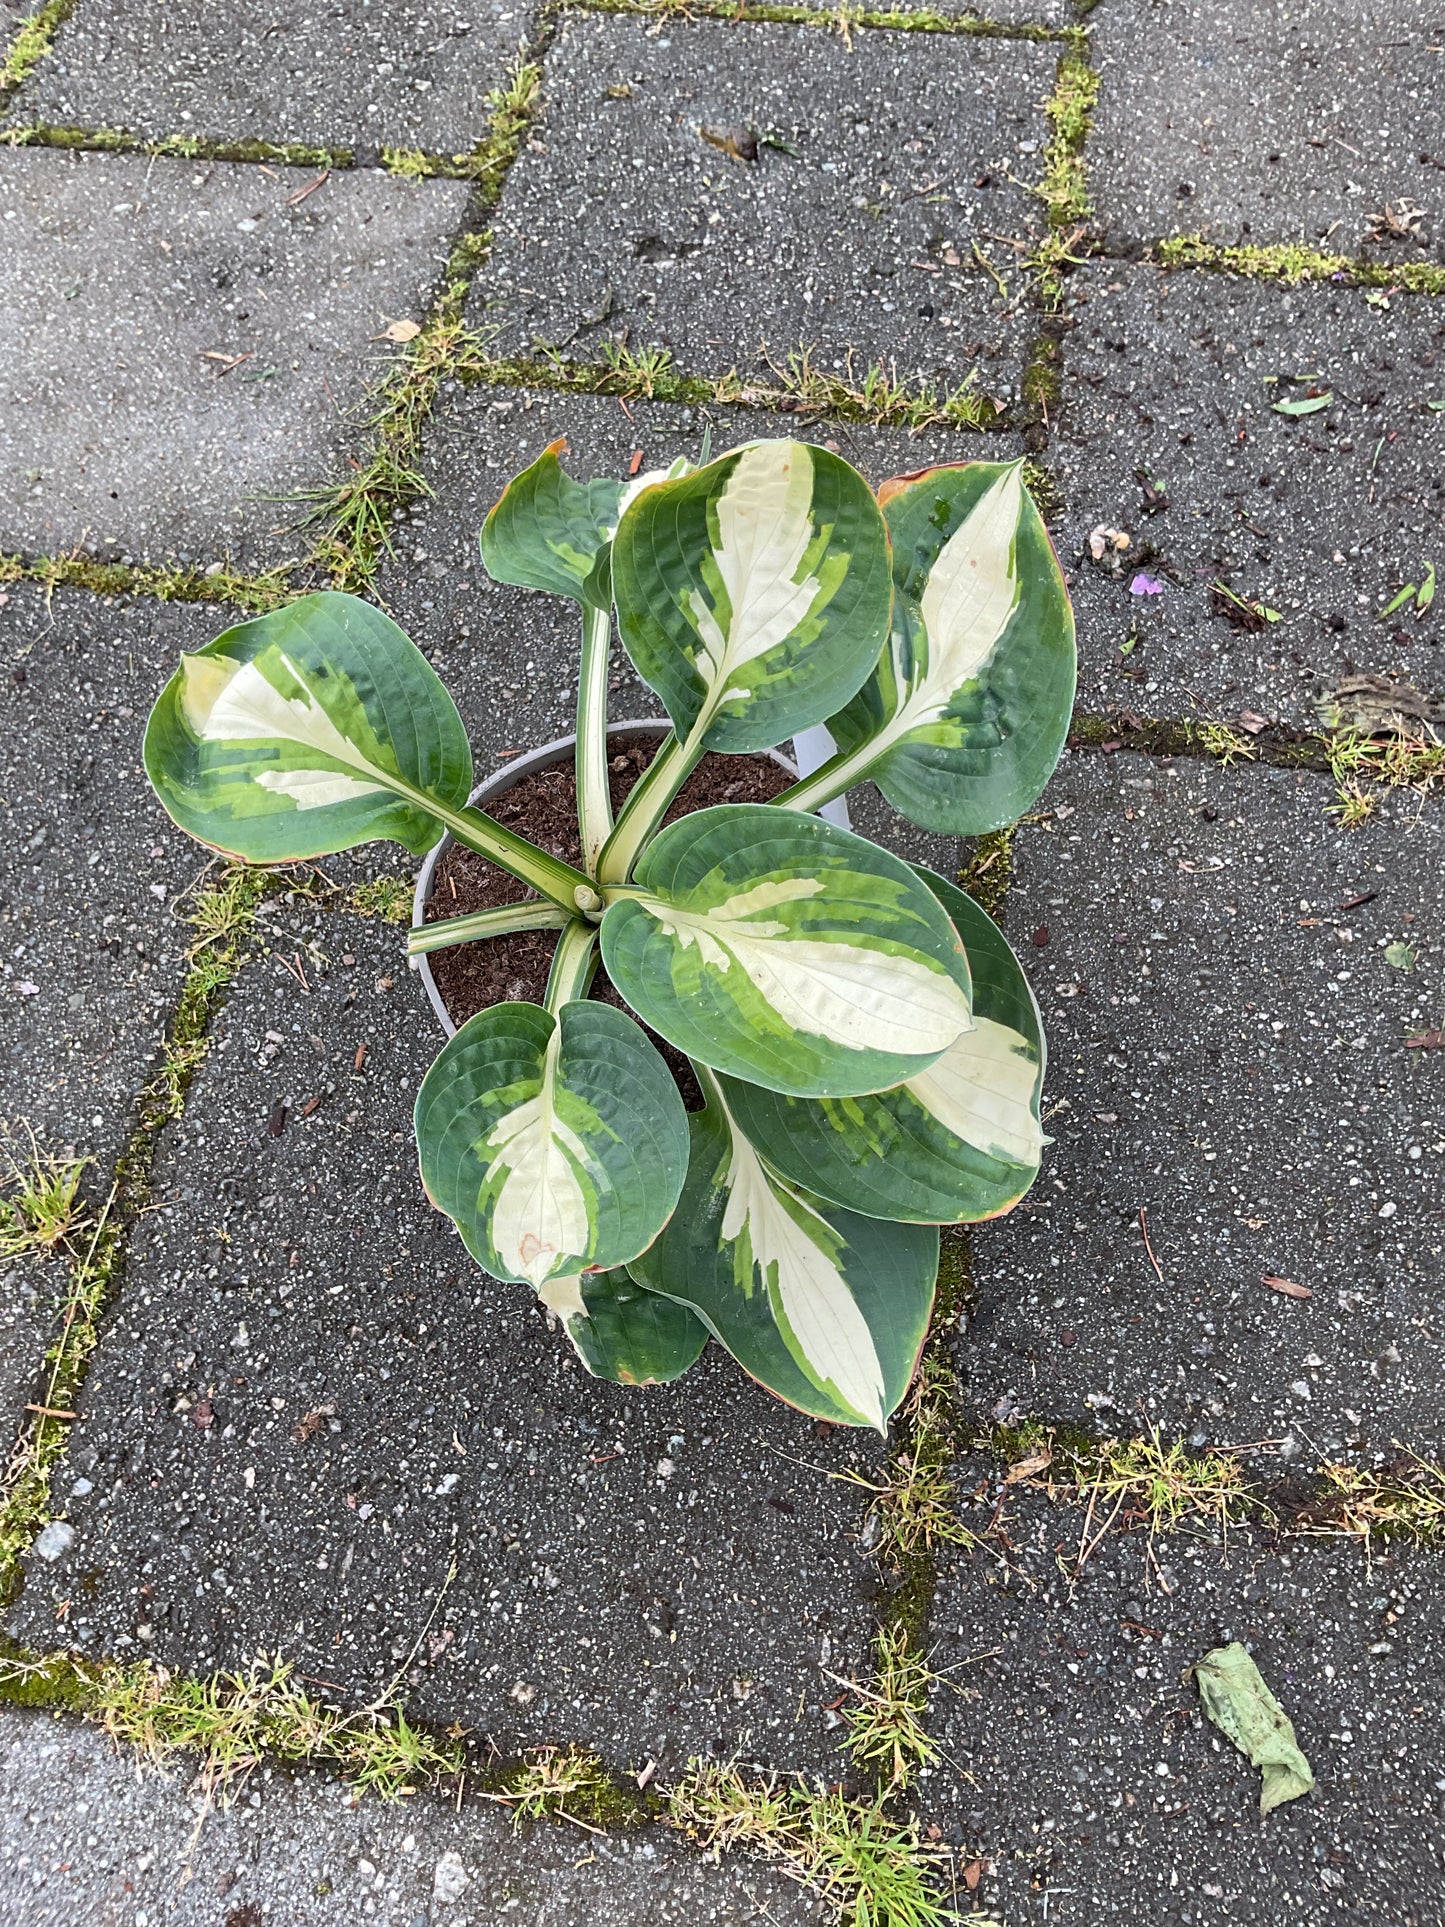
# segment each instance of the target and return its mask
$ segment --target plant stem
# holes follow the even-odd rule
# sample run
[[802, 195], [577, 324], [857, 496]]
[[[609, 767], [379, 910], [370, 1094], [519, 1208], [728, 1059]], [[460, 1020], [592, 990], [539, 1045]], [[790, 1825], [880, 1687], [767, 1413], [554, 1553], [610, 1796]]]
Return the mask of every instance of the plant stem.
[[575, 764], [578, 816], [585, 867], [595, 877], [599, 859], [613, 825], [608, 778], [606, 722], [611, 635], [611, 609], [583, 602], [582, 609], [582, 645], [578, 692]]
[[698, 734], [696, 730], [686, 743], [680, 742], [673, 731], [664, 738], [652, 762], [632, 790], [601, 853], [596, 873], [601, 884], [625, 884], [639, 855], [702, 754], [701, 749], [691, 747]]
[[801, 812], [814, 811], [846, 792], [863, 780], [886, 746], [873, 737], [850, 752], [839, 751], [809, 775], [771, 799], [773, 805]]
[[544, 1007], [556, 1016], [565, 1004], [584, 998], [596, 967], [596, 928], [579, 918], [570, 921], [560, 936], [553, 959], [544, 998]]
[[442, 823], [459, 843], [490, 860], [555, 903], [571, 916], [578, 909], [578, 888], [595, 900], [591, 882], [585, 873], [543, 851], [470, 805], [454, 810], [434, 796], [395, 777], [387, 777], [388, 786]]
[[413, 957], [472, 940], [481, 940], [521, 931], [564, 928], [571, 918], [555, 903], [529, 900], [520, 903], [506, 904], [412, 928], [407, 935], [407, 956]]

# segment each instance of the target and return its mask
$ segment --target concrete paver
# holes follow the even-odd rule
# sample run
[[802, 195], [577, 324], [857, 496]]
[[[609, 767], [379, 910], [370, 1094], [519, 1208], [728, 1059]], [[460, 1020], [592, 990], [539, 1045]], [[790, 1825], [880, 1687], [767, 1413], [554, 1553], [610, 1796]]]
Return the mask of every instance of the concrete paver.
[[0, 1918], [29, 1927], [262, 1927], [329, 1927], [361, 1918], [376, 1927], [464, 1927], [515, 1920], [531, 1927], [632, 1927], [699, 1922], [724, 1927], [762, 1920], [792, 1927], [821, 1918], [818, 1905], [778, 1875], [747, 1863], [705, 1861], [659, 1824], [607, 1839], [559, 1822], [514, 1829], [505, 1812], [468, 1796], [459, 1811], [445, 1793], [388, 1804], [355, 1798], [341, 1782], [322, 1773], [291, 1776], [264, 1766], [249, 1776], [232, 1805], [213, 1810], [197, 1830], [202, 1801], [183, 1766], [169, 1779], [143, 1774], [93, 1729], [13, 1710], [0, 1714]]
[[[668, 349], [688, 373], [759, 372], [766, 352], [780, 365], [790, 350], [811, 345], [825, 370], [852, 362], [857, 382], [874, 359], [953, 386], [977, 363], [981, 392], [1005, 397], [1017, 391], [1029, 328], [1009, 240], [1026, 236], [1038, 220], [1019, 180], [1038, 176], [1047, 128], [1041, 109], [1057, 62], [1052, 44], [858, 30], [852, 37], [777, 26], [579, 16], [562, 25], [545, 65], [543, 119], [512, 170], [496, 221], [497, 249], [473, 299], [475, 321], [499, 328], [502, 348], [553, 343], [575, 357], [594, 355], [607, 336]], [[994, 255], [1011, 292], [1006, 302], [973, 256], [974, 241]], [[755, 160], [735, 160], [703, 134], [738, 135]]]
[[[1029, 1494], [1010, 1498], [1007, 1565], [976, 1552], [945, 1575], [933, 1612], [934, 1666], [943, 1676], [932, 1709], [945, 1760], [928, 1776], [920, 1804], [946, 1836], [986, 1863], [978, 1896], [1008, 1922], [1080, 1927], [1103, 1920], [1139, 1927], [1292, 1926], [1364, 1921], [1391, 1927], [1436, 1927], [1442, 1917], [1440, 1652], [1429, 1631], [1440, 1559], [1400, 1544], [1369, 1559], [1354, 1545], [1296, 1538], [1270, 1543], [1233, 1532], [1226, 1548], [1198, 1529], [1148, 1539], [1144, 1530], [1106, 1536], [1072, 1584], [1084, 1527], [1090, 1544], [1103, 1521]], [[1189, 1668], [1216, 1645], [1244, 1641], [1291, 1721], [1318, 1783], [1312, 1792], [1260, 1820], [1260, 1773], [1203, 1718]]]
[[307, 172], [20, 148], [0, 151], [0, 225], [9, 266], [0, 294], [0, 332], [11, 346], [0, 385], [0, 547], [55, 554], [79, 547], [140, 560], [271, 564], [306, 551], [297, 506], [275, 499], [338, 475], [358, 425], [346, 415], [381, 370], [383, 351], [370, 344], [392, 319], [418, 316], [441, 268], [467, 196], [462, 182], [407, 182], [375, 171], [335, 172], [302, 202], [290, 200], [315, 177]]
[[[1432, 17], [1412, 0], [1309, 0], [1305, 6], [1260, 7], [1247, 0], [1107, 0], [1089, 24], [1102, 83], [1089, 154], [1092, 191], [1102, 229], [1116, 242], [1137, 242], [1197, 231], [1216, 244], [1251, 245], [1301, 241], [1343, 255], [1374, 252], [1382, 259], [1445, 258], [1439, 170], [1445, 162], [1445, 124]], [[1418, 236], [1379, 245], [1369, 242], [1373, 216], [1404, 201], [1424, 208]]]
[[[1352, 832], [1326, 814], [1332, 788], [1320, 777], [1119, 755], [1067, 756], [1032, 820], [1017, 833], [1006, 925], [1028, 963], [1051, 1046], [1044, 1123], [1055, 1140], [1034, 1193], [1008, 1218], [977, 1227], [972, 1244], [979, 1299], [973, 1330], [957, 1351], [975, 1418], [1034, 1416], [1105, 1433], [1149, 1428], [1213, 1443], [1273, 1440], [1288, 1459], [1441, 1441], [1437, 1280], [1445, 1244], [1445, 1115], [1438, 1072], [1405, 1039], [1437, 1022], [1442, 920], [1441, 820], [1406, 803]], [[1284, 1277], [1314, 1292], [1306, 1303], [1264, 1286], [1265, 1276]], [[1417, 954], [1408, 971], [1386, 959], [1392, 940]], [[1141, 1208], [1162, 1277], [1155, 1274], [1139, 1225]]]
[[389, 0], [385, 8], [351, 0], [304, 12], [279, 29], [274, 12], [259, 0], [166, 0], [159, 5], [127, 0], [115, 5], [82, 0], [57, 39], [54, 55], [39, 68], [12, 106], [13, 123], [116, 128], [153, 140], [171, 136], [360, 148], [375, 155], [384, 146], [441, 153], [468, 152], [488, 131], [487, 92], [500, 81], [532, 27], [533, 8], [522, 0], [451, 0], [441, 9], [412, 0]]
[[[1386, 309], [1372, 308], [1363, 290], [1325, 284], [1288, 288], [1226, 276], [1096, 262], [1069, 282], [1063, 416], [1048, 455], [1067, 505], [1060, 532], [1079, 624], [1082, 700], [1091, 707], [1122, 705], [1150, 715], [1236, 717], [1242, 710], [1317, 728], [1320, 694], [1361, 673], [1400, 677], [1430, 696], [1445, 691], [1445, 621], [1439, 612], [1379, 622], [1379, 614], [1402, 583], [1417, 580], [1432, 553], [1445, 562], [1445, 415], [1428, 404], [1445, 396], [1445, 305], [1393, 294]], [[1126, 530], [1135, 540], [1116, 578], [1085, 557], [1088, 534], [1098, 525]], [[1219, 611], [1214, 582], [1275, 609], [1281, 620], [1242, 630]], [[1310, 386], [1333, 397], [1327, 407], [1294, 419], [1276, 412], [1277, 401], [1308, 398]], [[1139, 471], [1168, 494], [1168, 509], [1148, 513]], [[1141, 571], [1161, 593], [1134, 593]]]
[[[632, 1390], [587, 1379], [527, 1288], [488, 1281], [422, 1194], [409, 1127], [415, 1089], [442, 1041], [402, 960], [396, 928], [333, 913], [263, 918], [274, 952], [243, 970], [153, 1178], [158, 1208], [132, 1233], [126, 1289], [89, 1380], [69, 1462], [95, 1489], [69, 1506], [77, 1544], [57, 1565], [33, 1562], [10, 1629], [35, 1645], [56, 1641], [56, 1604], [71, 1598], [63, 1633], [89, 1651], [143, 1652], [201, 1675], [267, 1647], [361, 1698], [392, 1677], [437, 1609], [404, 1690], [415, 1711], [481, 1729], [504, 1748], [563, 1737], [599, 1747], [619, 1767], [740, 1747], [782, 1766], [837, 1766], [833, 1672], [862, 1663], [872, 1628], [872, 1568], [853, 1542], [862, 1507], [829, 1472], [874, 1463], [879, 1446], [843, 1431], [815, 1438], [810, 1422], [759, 1392], [716, 1347], [677, 1386]], [[309, 995], [280, 961], [299, 956]]]

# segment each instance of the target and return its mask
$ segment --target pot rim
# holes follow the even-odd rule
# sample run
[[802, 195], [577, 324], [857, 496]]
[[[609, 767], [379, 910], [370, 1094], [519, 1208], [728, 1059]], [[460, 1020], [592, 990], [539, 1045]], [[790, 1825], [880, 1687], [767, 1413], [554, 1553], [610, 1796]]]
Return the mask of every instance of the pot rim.
[[[572, 759], [577, 739], [573, 732], [517, 756], [474, 787], [467, 801], [475, 807], [506, 793], [523, 777]], [[426, 854], [419, 870], [414, 893], [411, 924], [413, 928], [424, 925], [437, 864], [455, 840], [448, 830]], [[448, 1039], [458, 1031], [437, 986], [427, 953], [410, 959], [411, 968], [419, 975], [433, 1010]], [[641, 718], [608, 724], [606, 737], [665, 736], [672, 727], [667, 719]], [[753, 753], [770, 757], [796, 779], [798, 770], [794, 762], [774, 748]]]

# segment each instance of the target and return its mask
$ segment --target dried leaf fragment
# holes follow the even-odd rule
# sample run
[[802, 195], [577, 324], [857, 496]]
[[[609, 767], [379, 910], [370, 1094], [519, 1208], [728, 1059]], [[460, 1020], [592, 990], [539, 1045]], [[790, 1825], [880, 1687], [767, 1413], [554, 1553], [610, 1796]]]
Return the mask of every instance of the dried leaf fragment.
[[1263, 1285], [1285, 1296], [1300, 1300], [1309, 1300], [1313, 1295], [1312, 1288], [1286, 1278], [1267, 1275], [1262, 1278]]
[[1265, 1815], [1279, 1805], [1309, 1792], [1316, 1783], [1309, 1763], [1297, 1744], [1293, 1727], [1242, 1644], [1237, 1641], [1208, 1653], [1192, 1668], [1205, 1714], [1246, 1757], [1263, 1772], [1259, 1810]]
[[374, 340], [386, 340], [396, 343], [406, 343], [415, 339], [422, 331], [419, 323], [409, 319], [398, 319], [393, 321], [379, 334], [370, 338]]
[[700, 129], [702, 139], [727, 155], [729, 159], [742, 164], [756, 163], [758, 156], [758, 137], [755, 129], [748, 127], [722, 127], [703, 124]]

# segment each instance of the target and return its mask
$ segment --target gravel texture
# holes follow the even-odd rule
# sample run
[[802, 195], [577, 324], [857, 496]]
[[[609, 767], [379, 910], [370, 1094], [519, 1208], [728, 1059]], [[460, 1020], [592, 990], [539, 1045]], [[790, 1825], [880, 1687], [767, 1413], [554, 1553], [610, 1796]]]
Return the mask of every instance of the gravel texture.
[[69, 1145], [108, 1172], [132, 1127], [134, 1097], [150, 1073], [183, 972], [183, 953], [190, 934], [172, 905], [206, 868], [206, 853], [170, 825], [145, 782], [140, 755], [144, 717], [182, 648], [196, 648], [232, 619], [224, 609], [99, 598], [84, 592], [16, 584], [0, 592], [0, 781], [10, 821], [0, 853], [0, 1003], [4, 1012], [0, 1067], [0, 1119], [31, 1124], [45, 1145]]
[[[1034, 1192], [1009, 1218], [978, 1227], [972, 1243], [979, 1298], [972, 1334], [959, 1350], [972, 1414], [983, 1421], [1031, 1415], [1105, 1433], [1152, 1428], [1209, 1442], [1275, 1441], [1284, 1458], [1440, 1442], [1438, 1284], [1445, 1241], [1445, 1111], [1434, 1053], [1404, 1048], [1406, 1035], [1435, 1026], [1440, 1001], [1442, 848], [1439, 812], [1402, 804], [1351, 833], [1325, 813], [1332, 789], [1322, 778], [1120, 756], [1069, 756], [1016, 842], [1006, 921], [1040, 999], [1050, 1046], [1045, 1128], [1055, 1137]], [[1393, 968], [1384, 952], [1393, 940], [1418, 953], [1412, 969]], [[1281, 1276], [1314, 1292], [1305, 1302], [1263, 1285]], [[1138, 1222], [1142, 1208], [1160, 1274], [1156, 1276]]]
[[[977, 240], [1009, 281], [1014, 252], [988, 235], [1026, 236], [1037, 217], [1019, 179], [1038, 176], [1047, 128], [1039, 105], [1051, 86], [1057, 51], [1050, 45], [971, 37], [856, 31], [849, 44], [834, 32], [712, 22], [643, 24], [639, 19], [581, 16], [562, 25], [546, 64], [544, 116], [509, 177], [496, 223], [497, 251], [472, 300], [475, 321], [499, 328], [503, 348], [553, 342], [575, 357], [595, 357], [608, 337], [665, 347], [688, 373], [755, 372], [808, 344], [822, 367], [862, 373], [873, 359], [954, 386], [977, 364], [983, 394], [1005, 397], [1017, 391], [1030, 327], [1015, 274], [1007, 303], [972, 257]], [[758, 143], [756, 160], [735, 160], [703, 137], [702, 128]]]
[[[1243, 710], [1314, 728], [1320, 696], [1347, 678], [1384, 673], [1433, 696], [1445, 695], [1445, 622], [1439, 601], [1423, 620], [1409, 609], [1382, 623], [1378, 616], [1403, 582], [1420, 582], [1427, 558], [1445, 566], [1445, 415], [1427, 404], [1445, 397], [1445, 303], [1396, 294], [1385, 309], [1371, 307], [1364, 291], [1325, 284], [1286, 289], [1232, 277], [1095, 263], [1069, 281], [1063, 415], [1048, 457], [1067, 505], [1059, 533], [1065, 565], [1073, 569], [1084, 703], [1122, 706], [1147, 714], [1236, 716]], [[1276, 611], [1281, 619], [1244, 631], [1218, 612], [1211, 586], [1218, 581]], [[1129, 532], [1133, 544], [1113, 576], [1087, 556], [1088, 534], [1099, 526]], [[1307, 397], [1310, 386], [1332, 398], [1328, 406], [1292, 420], [1274, 404]], [[1167, 492], [1168, 508], [1148, 511], [1140, 472]], [[1142, 572], [1162, 593], [1134, 593]]]
[[[453, 388], [429, 428], [422, 470], [430, 491], [393, 532], [394, 552], [379, 577], [378, 593], [397, 621], [418, 642], [457, 701], [471, 740], [479, 779], [514, 752], [569, 734], [575, 726], [578, 620], [574, 606], [564, 599], [493, 584], [480, 564], [477, 531], [507, 482], [556, 438], [567, 439], [566, 468], [578, 480], [667, 466], [679, 455], [700, 460], [706, 432], [714, 455], [760, 435], [792, 435], [822, 443], [855, 464], [872, 483], [934, 463], [1010, 459], [1020, 451], [1016, 438], [932, 430], [921, 433], [840, 422], [796, 422], [740, 408], [701, 409], [651, 403], [480, 386]], [[958, 839], [929, 836], [900, 817], [869, 784], [849, 799], [855, 826], [910, 858], [955, 873], [962, 853]], [[636, 676], [619, 643], [614, 648], [612, 719], [660, 716], [661, 702]]]
[[243, 970], [155, 1175], [156, 1210], [132, 1234], [125, 1292], [91, 1374], [69, 1462], [95, 1489], [69, 1507], [75, 1550], [52, 1567], [33, 1562], [10, 1629], [33, 1644], [54, 1643], [57, 1602], [73, 1599], [64, 1632], [85, 1650], [151, 1654], [196, 1674], [275, 1648], [356, 1698], [373, 1696], [425, 1638], [402, 1684], [411, 1707], [444, 1723], [459, 1719], [508, 1748], [555, 1738], [584, 1741], [621, 1767], [740, 1748], [780, 1766], [837, 1766], [834, 1673], [862, 1663], [872, 1628], [872, 1569], [853, 1544], [862, 1498], [828, 1473], [875, 1464], [879, 1447], [843, 1430], [820, 1439], [809, 1422], [754, 1388], [717, 1348], [678, 1386], [632, 1391], [588, 1379], [525, 1288], [487, 1281], [421, 1193], [411, 1135], [412, 1096], [441, 1040], [401, 959], [398, 930], [342, 914], [263, 916], [270, 954]]
[[[1353, 1545], [1295, 1539], [1268, 1543], [1234, 1532], [1226, 1549], [1197, 1529], [1148, 1540], [1143, 1529], [1106, 1536], [1075, 1577], [1081, 1539], [1089, 1546], [1103, 1521], [1012, 1489], [1007, 1497], [1009, 1561], [975, 1552], [946, 1576], [934, 1606], [932, 1663], [943, 1677], [931, 1709], [945, 1760], [924, 1783], [923, 1813], [982, 1864], [977, 1896], [1011, 1926], [1090, 1927], [1101, 1920], [1136, 1927], [1321, 1927], [1343, 1921], [1434, 1927], [1442, 1920], [1441, 1656], [1430, 1627], [1439, 1583], [1439, 1556], [1399, 1548], [1367, 1558]], [[1312, 1792], [1260, 1819], [1260, 1773], [1203, 1718], [1189, 1668], [1218, 1644], [1244, 1642], [1293, 1725], [1318, 1782]]]
[[736, 1927], [758, 1920], [796, 1927], [821, 1915], [790, 1883], [754, 1865], [705, 1862], [659, 1825], [605, 1839], [561, 1823], [529, 1826], [518, 1834], [504, 1812], [468, 1797], [459, 1813], [449, 1798], [421, 1796], [391, 1806], [353, 1796], [340, 1781], [318, 1774], [288, 1775], [263, 1767], [249, 1777], [230, 1808], [212, 1811], [197, 1831], [202, 1799], [183, 1767], [169, 1782], [138, 1769], [91, 1728], [37, 1714], [8, 1711], [0, 1716], [0, 1919], [17, 1927], [329, 1927], [362, 1919], [377, 1927], [491, 1927], [492, 1922], [561, 1927], [585, 1920], [600, 1927], [677, 1927], [681, 1922]]
[[488, 131], [487, 93], [500, 81], [532, 25], [533, 8], [500, 0], [449, 0], [437, 7], [415, 0], [388, 0], [384, 7], [352, 0], [304, 11], [283, 25], [263, 0], [83, 0], [57, 39], [56, 49], [14, 101], [11, 118], [21, 124], [120, 128], [151, 139], [175, 136], [358, 148], [375, 155], [384, 146], [447, 153], [469, 151]]
[[[1089, 151], [1092, 194], [1101, 224], [1113, 242], [1126, 243], [1194, 232], [1225, 246], [1301, 241], [1341, 254], [1369, 253], [1384, 261], [1445, 257], [1441, 169], [1445, 167], [1445, 103], [1439, 81], [1437, 20], [1415, 0], [1309, 0], [1303, 5], [1261, 7], [1248, 0], [1108, 0], [1089, 22], [1102, 83]], [[1425, 209], [1418, 235], [1372, 243], [1372, 216], [1406, 201]]]
[[9, 270], [0, 289], [0, 336], [11, 346], [0, 380], [0, 548], [63, 554], [78, 545], [139, 560], [209, 562], [227, 556], [249, 567], [304, 553], [298, 507], [274, 498], [335, 478], [355, 431], [344, 415], [381, 371], [384, 351], [372, 342], [392, 319], [420, 315], [468, 195], [462, 182], [406, 182], [378, 172], [335, 172], [302, 202], [287, 201], [316, 177], [308, 172], [23, 149], [0, 151], [0, 226]]

